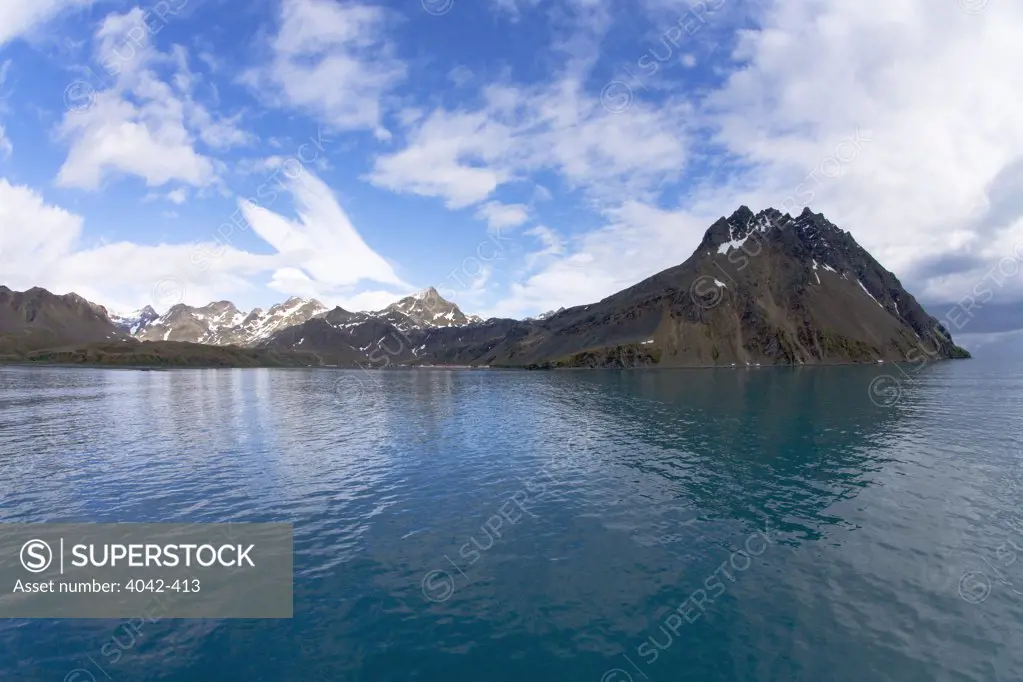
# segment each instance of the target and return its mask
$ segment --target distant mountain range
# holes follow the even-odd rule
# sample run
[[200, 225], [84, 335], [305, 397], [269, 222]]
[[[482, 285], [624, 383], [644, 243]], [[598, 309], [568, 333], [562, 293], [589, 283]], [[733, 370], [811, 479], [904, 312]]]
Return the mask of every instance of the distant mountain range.
[[[258, 307], [248, 313], [241, 312], [229, 301], [214, 302], [202, 307], [192, 307], [181, 304], [172, 307], [162, 316], [149, 306], [137, 311], [122, 315], [111, 313], [110, 318], [122, 332], [144, 341], [177, 341], [213, 345], [257, 346], [277, 333], [316, 318], [324, 318], [331, 312], [337, 315], [354, 315], [340, 308], [331, 311], [317, 300], [293, 297], [264, 311]], [[456, 305], [445, 300], [432, 287], [418, 294], [406, 297], [378, 312], [354, 313], [362, 320], [380, 319], [403, 331], [465, 325], [483, 321], [478, 317], [465, 315]]]
[[109, 315], [104, 308], [73, 295], [56, 296], [37, 288], [21, 294], [0, 286], [0, 352], [16, 353], [61, 344], [117, 341], [184, 342], [209, 346], [236, 346], [271, 351], [278, 360], [294, 352], [316, 364], [370, 367], [440, 365], [510, 366], [531, 368], [807, 364], [912, 360], [923, 353], [934, 358], [968, 357], [938, 321], [927, 314], [898, 281], [848, 234], [809, 208], [795, 218], [770, 208], [757, 214], [744, 207], [710, 225], [694, 254], [683, 263], [598, 302], [551, 312], [525, 321], [470, 317], [431, 288], [374, 312], [350, 312], [339, 307], [329, 311], [317, 300], [293, 298], [264, 311], [241, 312], [227, 300], [196, 308], [178, 304], [161, 316], [149, 307], [127, 315]]

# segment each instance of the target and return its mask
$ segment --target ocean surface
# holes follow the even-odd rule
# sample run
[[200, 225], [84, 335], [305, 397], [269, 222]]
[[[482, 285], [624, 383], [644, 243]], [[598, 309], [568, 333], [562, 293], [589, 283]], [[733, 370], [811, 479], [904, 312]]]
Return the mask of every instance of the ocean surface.
[[159, 620], [133, 633], [119, 620], [0, 620], [0, 680], [44, 681], [307, 682], [418, 680], [431, 682], [866, 681], [1023, 680], [1023, 360], [979, 359], [916, 366], [540, 372], [466, 371], [194, 370], [154, 371], [0, 367], [0, 522], [293, 522], [295, 529], [295, 617], [277, 621]]

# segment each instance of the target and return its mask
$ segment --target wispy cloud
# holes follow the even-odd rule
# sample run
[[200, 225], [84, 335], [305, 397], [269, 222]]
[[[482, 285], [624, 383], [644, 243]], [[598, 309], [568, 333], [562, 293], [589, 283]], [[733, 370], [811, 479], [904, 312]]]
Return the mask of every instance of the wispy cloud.
[[29, 34], [40, 26], [56, 17], [61, 13], [67, 11], [72, 11], [91, 5], [94, 0], [4, 0], [0, 5], [0, 47], [10, 41]]
[[341, 4], [328, 0], [282, 0], [278, 30], [270, 45], [271, 57], [268, 63], [246, 73], [242, 80], [256, 89], [276, 96], [274, 102], [306, 111], [339, 130], [370, 130], [382, 139], [390, 136], [383, 122], [383, 97], [404, 78], [407, 68], [396, 56], [385, 30], [395, 20], [387, 10], [375, 5], [356, 2]]
[[[134, 309], [150, 303], [159, 309], [181, 301], [196, 305], [237, 296], [248, 297], [261, 282], [283, 294], [316, 296], [329, 303], [349, 305], [376, 305], [416, 289], [397, 276], [392, 265], [366, 244], [328, 186], [311, 172], [282, 180], [283, 189], [293, 198], [297, 220], [246, 200], [240, 200], [236, 228], [230, 232], [211, 224], [208, 240], [173, 244], [143, 245], [126, 241], [90, 246], [82, 239], [83, 218], [48, 203], [34, 190], [0, 180], [0, 268], [9, 287], [45, 286], [59, 292], [73, 291], [121, 309]], [[241, 234], [248, 231], [271, 247], [271, 253], [255, 253], [236, 246]], [[173, 294], [173, 300], [156, 293], [157, 288]], [[22, 228], [27, 224], [34, 225], [30, 232]]]
[[[145, 12], [136, 8], [122, 14], [112, 12], [102, 22], [94, 36], [96, 62], [101, 65], [99, 73], [90, 69], [84, 77], [71, 83], [65, 94], [68, 109], [58, 129], [59, 137], [69, 143], [68, 155], [57, 175], [58, 185], [97, 190], [108, 175], [124, 174], [142, 177], [148, 186], [154, 187], [177, 181], [196, 187], [206, 186], [218, 180], [217, 161], [197, 150], [197, 137], [216, 149], [245, 143], [249, 136], [237, 128], [237, 119], [222, 119], [212, 114], [192, 97], [195, 80], [188, 67], [187, 53], [181, 46], [163, 54], [152, 44], [153, 34]], [[171, 65], [175, 72], [167, 82], [158, 76], [156, 66]]]

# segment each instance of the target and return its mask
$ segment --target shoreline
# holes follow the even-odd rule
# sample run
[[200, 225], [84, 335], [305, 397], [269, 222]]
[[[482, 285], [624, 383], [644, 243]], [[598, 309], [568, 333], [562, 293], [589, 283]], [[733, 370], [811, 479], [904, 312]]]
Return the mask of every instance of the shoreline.
[[[248, 370], [265, 369], [294, 371], [301, 370], [361, 371], [366, 372], [411, 371], [510, 371], [523, 372], [634, 371], [725, 370], [755, 370], [772, 369], [883, 366], [921, 364], [910, 360], [898, 361], [841, 361], [792, 364], [788, 363], [741, 365], [684, 365], [662, 366], [658, 365], [623, 367], [555, 367], [549, 368], [506, 366], [468, 366], [460, 365], [444, 366], [440, 365], [422, 366], [392, 366], [380, 368], [371, 368], [360, 366], [328, 366], [324, 365], [296, 366], [267, 365], [263, 366], [188, 365], [125, 365], [94, 363], [11, 361], [0, 361], [0, 368], [9, 367], [85, 368], [110, 370], [167, 372], [185, 370]], [[943, 357], [925, 361], [925, 365], [940, 362], [974, 359], [972, 357], [962, 358]]]

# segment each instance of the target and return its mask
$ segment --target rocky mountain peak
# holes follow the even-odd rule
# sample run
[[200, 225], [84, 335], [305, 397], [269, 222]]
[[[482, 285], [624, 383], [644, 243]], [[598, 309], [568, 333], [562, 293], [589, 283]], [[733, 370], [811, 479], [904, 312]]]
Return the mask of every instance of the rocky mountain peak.
[[339, 307], [330, 310], [317, 299], [294, 296], [267, 309], [256, 308], [247, 313], [240, 311], [231, 301], [216, 301], [200, 307], [177, 304], [160, 317], [151, 308], [147, 314], [142, 311], [119, 317], [118, 326], [140, 340], [165, 340], [220, 345], [257, 346], [270, 337], [288, 328], [301, 326], [318, 318], [331, 327], [358, 324], [378, 319], [402, 329], [432, 328], [464, 325], [483, 321], [475, 316], [467, 316], [454, 304], [444, 299], [433, 286], [406, 297], [381, 311], [352, 313]]
[[147, 305], [142, 308], [128, 313], [107, 312], [112, 322], [124, 333], [134, 336], [144, 331], [151, 323], [160, 318], [159, 314], [151, 305]]
[[741, 205], [726, 221], [731, 225], [737, 227], [748, 225], [755, 217], [755, 215], [746, 205]]
[[245, 345], [252, 345], [288, 327], [302, 324], [313, 318], [324, 316], [329, 311], [319, 300], [296, 297], [291, 297], [285, 301], [271, 306], [265, 313], [260, 309], [256, 309], [246, 317], [236, 329], [231, 330], [234, 340]]
[[272, 307], [276, 307], [290, 308], [299, 307], [305, 305], [314, 305], [326, 309], [324, 305], [319, 300], [312, 298], [307, 298], [294, 296], [289, 298], [282, 303]]
[[221, 314], [228, 313], [235, 313], [239, 312], [235, 305], [229, 301], [223, 300], [221, 301], [213, 302], [195, 310], [205, 313]]
[[796, 218], [771, 207], [754, 214], [747, 206], [742, 206], [727, 218], [722, 217], [709, 227], [705, 234], [698, 251], [728, 255], [733, 250], [740, 249], [749, 253], [760, 252], [755, 242], [777, 240], [797, 242], [809, 257], [808, 263], [815, 258], [819, 261], [828, 259], [829, 249], [848, 247], [847, 240], [854, 244], [850, 235], [833, 224], [822, 214], [814, 212], [806, 206]]
[[[457, 305], [443, 298], [435, 288], [431, 286], [418, 293], [403, 298], [375, 314], [390, 321], [400, 329], [461, 326], [477, 321], [479, 318], [466, 316]], [[403, 316], [408, 321], [400, 319], [395, 316]]]
[[447, 301], [441, 297], [435, 287], [431, 286], [414, 295], [414, 298], [421, 300], [426, 300], [437, 301], [447, 303]]
[[748, 207], [742, 206], [726, 219], [722, 217], [710, 226], [705, 234], [698, 251], [706, 251], [724, 254], [733, 249], [742, 248], [749, 238], [756, 233], [765, 236], [774, 228], [782, 225], [791, 218], [772, 208], [766, 209], [755, 215]]
[[247, 313], [240, 311], [233, 302], [224, 300], [213, 302], [201, 307], [192, 307], [182, 304], [175, 305], [164, 315], [146, 325], [141, 325], [132, 335], [144, 340], [166, 340], [221, 345], [251, 346], [285, 328], [301, 324], [314, 317], [324, 315], [327, 310], [318, 300], [293, 297], [266, 310], [256, 308]]

